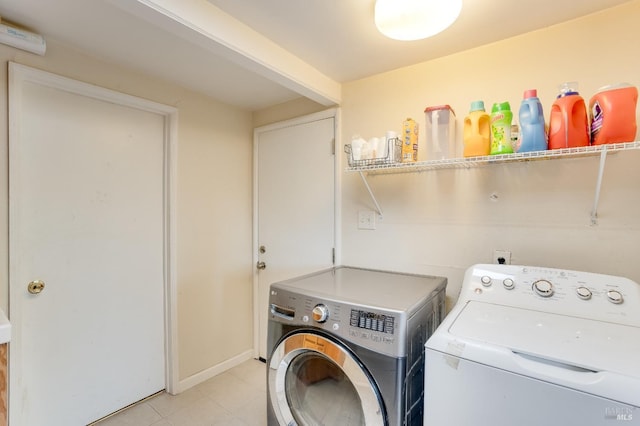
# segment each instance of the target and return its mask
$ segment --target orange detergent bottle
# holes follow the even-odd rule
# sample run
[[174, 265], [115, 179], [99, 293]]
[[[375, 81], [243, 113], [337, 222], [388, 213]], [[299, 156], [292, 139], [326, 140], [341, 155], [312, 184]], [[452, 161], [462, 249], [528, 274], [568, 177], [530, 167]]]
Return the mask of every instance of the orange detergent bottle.
[[635, 141], [637, 128], [636, 119], [636, 107], [638, 95], [637, 88], [625, 83], [616, 85], [603, 87], [591, 98], [589, 104], [591, 119], [591, 144], [596, 145], [611, 143], [630, 142]]
[[482, 156], [489, 155], [491, 146], [490, 131], [490, 116], [485, 110], [484, 101], [473, 101], [468, 116], [464, 118], [463, 139], [464, 149], [463, 153], [464, 157]]
[[590, 142], [588, 118], [586, 106], [583, 98], [579, 95], [577, 82], [570, 82], [560, 85], [560, 93], [554, 102], [551, 109], [549, 124], [549, 132], [548, 149], [558, 149], [584, 146], [588, 146]]

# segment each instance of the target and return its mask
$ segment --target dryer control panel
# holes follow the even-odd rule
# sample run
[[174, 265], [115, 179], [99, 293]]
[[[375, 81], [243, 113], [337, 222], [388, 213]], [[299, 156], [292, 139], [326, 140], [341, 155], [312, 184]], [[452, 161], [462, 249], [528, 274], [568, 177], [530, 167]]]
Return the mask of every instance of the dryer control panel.
[[342, 302], [333, 301], [300, 294], [286, 290], [272, 287], [270, 291], [270, 320], [285, 323], [297, 328], [305, 327], [323, 330], [327, 333], [369, 349], [392, 356], [399, 357], [406, 356], [407, 326], [407, 313], [390, 311]]
[[395, 316], [391, 315], [380, 314], [368, 311], [357, 309], [351, 309], [350, 322], [350, 326], [362, 329], [393, 335], [394, 333]]
[[531, 266], [480, 264], [467, 269], [459, 298], [458, 303], [473, 300], [577, 317], [594, 319], [628, 325], [640, 326], [640, 285], [634, 281], [621, 277], [569, 270]]

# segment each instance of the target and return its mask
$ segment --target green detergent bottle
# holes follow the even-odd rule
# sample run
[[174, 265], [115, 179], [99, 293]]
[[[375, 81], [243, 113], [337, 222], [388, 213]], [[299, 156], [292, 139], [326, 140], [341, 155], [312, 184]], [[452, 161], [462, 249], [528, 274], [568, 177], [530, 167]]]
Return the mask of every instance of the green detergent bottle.
[[506, 154], [513, 153], [513, 149], [511, 139], [511, 125], [513, 116], [509, 102], [504, 102], [500, 103], [494, 103], [491, 112], [491, 144], [490, 155]]

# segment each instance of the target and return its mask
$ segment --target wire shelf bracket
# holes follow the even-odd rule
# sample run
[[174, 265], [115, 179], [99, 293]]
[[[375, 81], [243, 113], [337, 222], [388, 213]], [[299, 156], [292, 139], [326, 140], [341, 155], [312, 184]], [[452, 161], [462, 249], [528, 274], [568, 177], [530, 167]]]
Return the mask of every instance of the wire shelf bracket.
[[375, 206], [375, 207], [380, 219], [383, 219], [383, 213], [381, 208], [368, 182], [364, 173], [365, 172], [359, 172], [359, 174], [364, 184], [364, 185], [368, 192]]
[[596, 184], [593, 207], [591, 213], [591, 225], [593, 226], [597, 225], [597, 212], [599, 201], [601, 189], [602, 182], [606, 160], [607, 154], [607, 147], [608, 146], [604, 145], [600, 155], [599, 169]]

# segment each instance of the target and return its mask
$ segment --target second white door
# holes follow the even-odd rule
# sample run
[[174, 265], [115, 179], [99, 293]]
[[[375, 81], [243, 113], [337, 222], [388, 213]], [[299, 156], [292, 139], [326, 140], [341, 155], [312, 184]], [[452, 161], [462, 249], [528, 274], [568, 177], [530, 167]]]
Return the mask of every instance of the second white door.
[[333, 266], [334, 260], [335, 236], [335, 117], [319, 114], [257, 130], [255, 139], [256, 179], [256, 259], [264, 264], [264, 269], [257, 270], [257, 304], [259, 357], [267, 359], [268, 292], [271, 283]]

